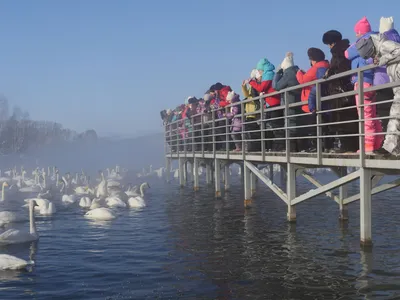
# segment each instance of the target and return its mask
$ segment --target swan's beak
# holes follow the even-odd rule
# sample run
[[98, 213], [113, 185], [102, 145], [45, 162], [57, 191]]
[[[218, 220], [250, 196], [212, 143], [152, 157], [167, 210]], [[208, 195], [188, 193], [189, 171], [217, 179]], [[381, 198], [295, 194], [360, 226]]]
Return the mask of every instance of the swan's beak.
[[150, 186], [151, 185], [147, 184], [148, 188], [150, 188]]

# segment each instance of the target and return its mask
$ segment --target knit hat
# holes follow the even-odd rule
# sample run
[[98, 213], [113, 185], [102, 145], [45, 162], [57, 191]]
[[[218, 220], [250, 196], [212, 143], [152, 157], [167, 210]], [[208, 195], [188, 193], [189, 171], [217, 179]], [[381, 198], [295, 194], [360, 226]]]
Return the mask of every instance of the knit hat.
[[321, 49], [317, 48], [309, 48], [307, 53], [310, 60], [318, 62], [325, 60], [325, 55], [323, 51]]
[[227, 101], [236, 102], [239, 100], [239, 95], [234, 92], [235, 91], [231, 91], [229, 92], [228, 93], [226, 99]]
[[257, 74], [258, 74], [258, 70], [256, 69], [254, 69], [251, 71], [250, 78], [256, 78]]
[[380, 21], [379, 32], [380, 33], [382, 34], [394, 28], [394, 24], [393, 17], [387, 17], [389, 18], [381, 17]]
[[185, 101], [185, 105], [189, 104], [189, 100], [195, 97], [193, 96], [189, 96]]
[[285, 70], [290, 67], [294, 66], [293, 54], [292, 52], [288, 52], [287, 54], [286, 52], [286, 56], [283, 60], [280, 66], [283, 69], [281, 70]]
[[371, 32], [371, 26], [367, 18], [365, 17], [362, 18], [362, 19], [357, 22], [354, 28], [355, 33], [363, 35], [369, 32]]
[[206, 102], [212, 99], [212, 96], [211, 95], [207, 93], [208, 94], [205, 94], [203, 98], [205, 102]]
[[325, 32], [323, 36], [322, 40], [324, 44], [329, 45], [339, 42], [341, 39], [342, 41], [342, 34], [338, 31], [334, 30], [330, 30], [330, 31]]
[[256, 69], [258, 70], [262, 70], [263, 71], [262, 80], [264, 81], [273, 79], [274, 75], [275, 66], [271, 63], [270, 63], [268, 59], [264, 58], [257, 63]]
[[166, 112], [167, 114], [171, 114], [172, 110], [171, 109], [167, 109]]
[[356, 43], [356, 47], [361, 58], [367, 59], [373, 57], [375, 53], [375, 47], [371, 37], [367, 38], [369, 39], [361, 39]]

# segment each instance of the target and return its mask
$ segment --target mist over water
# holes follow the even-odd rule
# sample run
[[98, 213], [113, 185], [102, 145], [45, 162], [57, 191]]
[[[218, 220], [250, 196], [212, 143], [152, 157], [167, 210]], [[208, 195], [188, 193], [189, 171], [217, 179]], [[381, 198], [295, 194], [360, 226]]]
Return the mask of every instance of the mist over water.
[[[8, 155], [0, 158], [4, 170], [15, 165], [30, 168], [57, 165], [61, 173], [84, 170], [97, 176], [97, 171], [118, 164], [131, 171], [125, 181], [138, 184], [147, 180], [152, 187], [146, 193], [147, 207], [139, 210], [121, 209], [118, 213], [118, 218], [110, 222], [91, 221], [83, 217], [86, 210], [76, 206], [68, 210], [60, 210], [52, 217], [36, 216], [40, 238], [37, 243], [0, 247], [0, 253], [8, 253], [22, 258], [35, 260], [36, 265], [27, 271], [19, 272], [14, 271], [0, 272], [0, 299], [7, 299], [393, 299], [400, 296], [399, 228], [400, 222], [395, 212], [400, 210], [397, 189], [373, 197], [373, 233], [374, 247], [372, 251], [361, 251], [359, 244], [359, 203], [350, 204], [349, 223], [343, 226], [338, 222], [338, 205], [323, 195], [297, 206], [297, 223], [291, 224], [286, 223], [286, 205], [259, 181], [252, 209], [243, 208], [243, 185], [239, 176], [233, 174], [230, 192], [223, 192], [220, 199], [215, 199], [213, 185], [207, 186], [202, 176], [199, 192], [194, 193], [191, 181], [183, 190], [171, 173], [171, 184], [155, 176], [136, 179], [135, 172], [153, 165], [153, 169], [164, 165], [163, 140], [161, 135], [120, 141], [99, 140], [97, 144], [66, 144], [28, 151], [25, 155]], [[298, 176], [298, 192], [303, 193], [314, 187]], [[333, 180], [332, 173], [317, 173], [317, 179], [323, 183]], [[349, 189], [350, 194], [358, 192], [358, 182], [353, 182]], [[275, 182], [282, 187], [279, 173], [274, 176]], [[15, 226], [26, 229], [27, 223]]]

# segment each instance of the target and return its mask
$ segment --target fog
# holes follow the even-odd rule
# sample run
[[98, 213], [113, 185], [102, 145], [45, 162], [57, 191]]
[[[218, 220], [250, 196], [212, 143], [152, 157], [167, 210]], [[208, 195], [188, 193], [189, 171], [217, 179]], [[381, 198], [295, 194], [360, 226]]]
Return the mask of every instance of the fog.
[[99, 138], [96, 142], [86, 143], [85, 141], [77, 142], [65, 142], [34, 148], [27, 149], [24, 153], [16, 154], [12, 154], [0, 156], [1, 169], [4, 170], [16, 166], [18, 167], [22, 165], [27, 169], [31, 169], [36, 167], [57, 166], [61, 173], [68, 172], [78, 172], [82, 169], [91, 174], [95, 173], [99, 170], [114, 166], [118, 164], [123, 167], [133, 171], [141, 170], [147, 168], [151, 165], [155, 168], [164, 165], [164, 151], [163, 134], [156, 134], [143, 137], [124, 139], [113, 139]]

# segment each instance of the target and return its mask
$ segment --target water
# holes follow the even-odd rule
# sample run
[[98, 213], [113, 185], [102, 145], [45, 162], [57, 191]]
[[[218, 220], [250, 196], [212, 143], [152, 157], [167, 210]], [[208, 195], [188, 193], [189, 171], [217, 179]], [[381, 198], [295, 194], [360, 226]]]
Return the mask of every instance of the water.
[[[13, 246], [0, 249], [2, 253], [10, 253], [26, 259], [31, 255], [37, 263], [29, 272], [0, 272], [0, 299], [393, 299], [400, 296], [399, 219], [396, 214], [400, 211], [397, 190], [377, 195], [373, 201], [373, 229], [374, 249], [368, 253], [359, 249], [359, 221], [358, 202], [350, 206], [348, 226], [339, 226], [337, 205], [325, 197], [320, 197], [297, 206], [297, 222], [294, 226], [285, 222], [286, 208], [282, 202], [259, 183], [257, 196], [251, 209], [243, 209], [243, 191], [238, 179], [234, 179], [231, 191], [216, 201], [212, 187], [207, 188], [203, 182], [201, 191], [194, 193], [189, 187], [180, 190], [176, 182], [169, 184], [157, 179], [151, 179], [151, 188], [146, 196], [148, 206], [142, 210], [121, 210], [118, 218], [112, 222], [98, 223], [85, 219], [80, 208], [59, 212], [51, 218], [38, 217], [38, 229], [41, 237], [37, 244]], [[304, 190], [310, 187], [301, 181], [299, 188]], [[324, 182], [326, 175], [320, 175], [320, 180]]]

